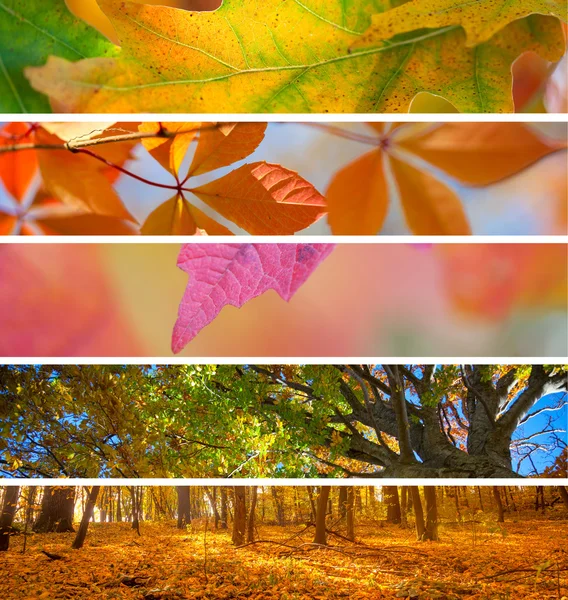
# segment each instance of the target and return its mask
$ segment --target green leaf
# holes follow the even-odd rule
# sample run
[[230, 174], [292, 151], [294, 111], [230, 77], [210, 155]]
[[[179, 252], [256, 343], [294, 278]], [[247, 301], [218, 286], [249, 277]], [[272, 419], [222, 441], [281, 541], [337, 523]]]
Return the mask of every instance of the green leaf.
[[56, 56], [72, 61], [98, 56], [111, 56], [116, 54], [117, 48], [94, 29], [72, 15], [63, 0], [0, 0], [0, 112], [9, 113], [34, 113], [50, 112], [50, 106], [46, 98], [32, 89], [22, 72], [25, 67], [43, 65], [49, 56]]
[[447, 98], [459, 110], [467, 112], [508, 112], [514, 109], [511, 92], [511, 65], [521, 53], [531, 50], [551, 61], [559, 60], [565, 51], [564, 35], [558, 19], [537, 15], [512, 23], [485, 43], [473, 48], [466, 47], [464, 30], [458, 26], [404, 34], [386, 42], [379, 40], [362, 49], [355, 44], [371, 22], [371, 16], [389, 7], [377, 0], [265, 0], [262, 4], [245, 0], [228, 0], [215, 12], [199, 13], [111, 0], [98, 0], [114, 26], [123, 46], [116, 59], [98, 58], [71, 63], [61, 58], [50, 58], [46, 66], [25, 71], [35, 89], [49, 95], [54, 105], [68, 112], [275, 112], [279, 113], [342, 112], [406, 112], [418, 92], [430, 92]]

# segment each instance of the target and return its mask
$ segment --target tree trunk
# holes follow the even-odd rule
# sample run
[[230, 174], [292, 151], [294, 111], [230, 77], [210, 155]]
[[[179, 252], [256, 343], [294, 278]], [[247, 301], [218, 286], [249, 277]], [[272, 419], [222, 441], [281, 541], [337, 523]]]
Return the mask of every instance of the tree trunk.
[[306, 489], [310, 504], [310, 510], [312, 519], [315, 524], [317, 510], [316, 509], [316, 505], [313, 494], [313, 491], [311, 486], [307, 486]]
[[189, 486], [176, 486], [177, 498], [177, 529], [186, 529], [187, 526], [191, 524], [190, 495], [190, 490]]
[[255, 513], [257, 501], [257, 486], [253, 486], [251, 489], [250, 501], [250, 505], [248, 517], [247, 522], [247, 542], [254, 542], [255, 517]]
[[117, 493], [116, 512], [116, 521], [118, 522], [122, 522], [122, 506], [121, 508], [122, 500], [121, 493], [121, 489], [120, 485], [117, 489]]
[[37, 533], [61, 532], [75, 532], [72, 525], [73, 520], [75, 493], [75, 488], [71, 487], [45, 486], [40, 513], [33, 527], [33, 531]]
[[133, 488], [128, 488], [131, 494], [132, 510], [132, 523], [131, 528], [135, 530], [139, 536], [141, 535], [140, 530], [140, 498], [136, 486], [131, 487]]
[[401, 512], [397, 486], [384, 486], [383, 489], [385, 501], [387, 508], [387, 522], [393, 524], [401, 524]]
[[426, 509], [426, 524], [425, 539], [432, 541], [438, 541], [438, 513], [437, 509], [436, 486], [424, 486], [424, 493]]
[[498, 514], [498, 522], [504, 522], [504, 510], [501, 497], [500, 491], [498, 486], [493, 486], [493, 495], [497, 506]]
[[283, 506], [281, 498], [279, 497], [277, 488], [274, 486], [272, 486], [271, 489], [272, 498], [274, 503], [275, 512], [277, 524], [282, 527], [285, 523]]
[[326, 524], [327, 503], [330, 495], [331, 487], [329, 486], [322, 486], [317, 499], [316, 510], [316, 528], [313, 542], [316, 544], [327, 545]]
[[227, 498], [227, 488], [223, 485], [220, 489], [221, 503], [220, 526], [221, 529], [228, 529], [228, 521]]
[[483, 513], [484, 512], [484, 508], [482, 496], [481, 487], [479, 486], [477, 487], [479, 500], [480, 509]]
[[0, 516], [0, 551], [7, 551], [9, 547], [9, 540], [10, 536], [13, 532], [12, 524], [16, 511], [20, 488], [17, 486], [8, 486], [5, 490], [5, 494], [2, 509]]
[[353, 541], [355, 540], [354, 517], [355, 502], [354, 501], [354, 490], [355, 492], [353, 485], [346, 488], [347, 495], [346, 500], [346, 536], [349, 540]]
[[342, 519], [346, 517], [347, 511], [347, 487], [343, 486], [339, 487], [339, 492], [338, 505], [339, 503], [338, 511], [339, 517]]
[[95, 506], [100, 489], [100, 486], [93, 486], [90, 491], [86, 505], [76, 537], [72, 545], [73, 550], [82, 548], [87, 532], [89, 522], [93, 515]]
[[560, 496], [566, 508], [568, 508], [568, 489], [564, 486], [559, 486], [559, 490]]
[[234, 545], [239, 546], [243, 544], [245, 539], [246, 523], [246, 491], [244, 486], [234, 486], [234, 515], [233, 522], [232, 541]]
[[408, 486], [402, 486], [401, 489], [400, 498], [401, 520], [401, 524], [404, 528], [407, 526], [408, 506], [408, 495], [409, 493]]
[[412, 500], [415, 517], [415, 522], [416, 534], [418, 541], [423, 541], [425, 537], [426, 528], [425, 527], [423, 510], [420, 495], [419, 488], [416, 486], [410, 486], [410, 492]]

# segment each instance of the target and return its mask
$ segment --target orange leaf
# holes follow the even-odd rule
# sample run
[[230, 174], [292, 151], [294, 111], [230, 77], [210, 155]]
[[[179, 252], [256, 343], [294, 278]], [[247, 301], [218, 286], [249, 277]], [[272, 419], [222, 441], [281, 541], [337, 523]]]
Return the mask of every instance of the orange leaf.
[[56, 217], [49, 217], [36, 221], [36, 224], [45, 235], [136, 235], [138, 232], [136, 227], [132, 223], [111, 217], [94, 214], [81, 214], [75, 215]]
[[17, 222], [17, 217], [4, 213], [0, 213], [0, 235], [9, 235], [12, 233]]
[[192, 235], [204, 232], [214, 235], [232, 235], [232, 232], [209, 217], [204, 213], [179, 196], [175, 196], [159, 206], [149, 215], [140, 232], [145, 235]]
[[[23, 198], [37, 170], [37, 157], [33, 150], [27, 151], [9, 152], [0, 154], [0, 178], [7, 190], [19, 203]], [[29, 126], [25, 123], [9, 123], [0, 130], [2, 134], [10, 136], [22, 136], [29, 130]], [[30, 138], [18, 139], [14, 140], [0, 135], [0, 146], [4, 146], [11, 145], [15, 143], [25, 143], [30, 142]]]
[[[113, 188], [106, 175], [108, 166], [92, 157], [84, 154], [74, 154], [65, 150], [37, 150], [40, 168], [46, 189], [57, 199], [69, 206], [97, 214], [115, 217], [121, 219], [134, 220]], [[36, 134], [36, 142], [43, 144], [60, 144], [59, 138], [40, 128]]]
[[[170, 132], [184, 132], [169, 138], [149, 138], [141, 140], [143, 145], [158, 162], [167, 170], [173, 174], [177, 175], [189, 146], [193, 140], [201, 123], [180, 122], [182, 123], [165, 122], [161, 124], [163, 128]], [[160, 123], [148, 122], [139, 124], [139, 131], [147, 133], [156, 133], [160, 130]]]
[[189, 169], [189, 174], [193, 176], [202, 174], [231, 164], [247, 157], [254, 151], [263, 140], [267, 123], [229, 123], [217, 129], [205, 130], [200, 132], [199, 139], [193, 160]]
[[391, 156], [392, 171], [399, 191], [401, 202], [407, 223], [412, 232], [418, 235], [463, 235], [472, 234], [466, 215], [459, 198], [447, 185], [431, 175]]
[[258, 162], [244, 165], [221, 178], [192, 190], [195, 195], [223, 216], [252, 234], [263, 235], [275, 234], [280, 235], [292, 234], [312, 224], [325, 213], [325, 200], [313, 186], [296, 173], [279, 165]]
[[356, 235], [373, 235], [378, 233], [382, 227], [387, 213], [388, 205], [388, 187], [385, 175], [383, 159], [383, 153], [379, 151], [371, 151], [358, 158], [336, 173], [331, 182], [327, 191], [328, 221], [333, 234]]
[[416, 137], [408, 138], [400, 141], [399, 146], [410, 151], [449, 174], [463, 183], [482, 186], [493, 183], [516, 173], [560, 147], [560, 143], [543, 140], [528, 127], [520, 123], [447, 123]]

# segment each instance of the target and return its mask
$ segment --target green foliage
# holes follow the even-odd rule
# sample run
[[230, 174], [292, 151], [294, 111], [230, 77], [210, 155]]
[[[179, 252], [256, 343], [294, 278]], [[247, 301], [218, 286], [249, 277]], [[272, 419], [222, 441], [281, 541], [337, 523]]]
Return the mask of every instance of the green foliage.
[[9, 113], [39, 113], [52, 112], [47, 98], [33, 89], [23, 73], [25, 67], [44, 65], [50, 55], [74, 61], [85, 58], [100, 56], [109, 57], [115, 55], [118, 49], [94, 29], [72, 15], [63, 0], [0, 0], [0, 112]]

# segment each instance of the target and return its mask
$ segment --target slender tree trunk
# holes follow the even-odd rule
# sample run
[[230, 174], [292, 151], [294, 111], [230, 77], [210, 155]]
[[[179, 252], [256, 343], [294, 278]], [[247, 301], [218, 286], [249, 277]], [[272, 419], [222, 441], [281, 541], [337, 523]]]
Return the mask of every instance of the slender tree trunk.
[[221, 503], [220, 526], [221, 529], [228, 529], [228, 521], [227, 498], [227, 489], [224, 485], [220, 489]]
[[54, 532], [58, 533], [67, 532], [74, 532], [72, 524], [73, 520], [75, 493], [75, 488], [71, 487], [47, 486], [44, 489], [40, 513], [33, 527], [33, 531], [39, 533], [45, 533]]
[[482, 496], [481, 487], [479, 486], [477, 486], [479, 501], [480, 509], [483, 513], [484, 512], [484, 508]]
[[346, 498], [346, 536], [349, 540], [354, 541], [355, 539], [354, 512], [355, 507], [354, 496], [354, 491], [355, 491], [353, 486], [349, 486], [346, 490], [347, 491]]
[[217, 488], [215, 485], [212, 489], [212, 501], [214, 512], [214, 529], [218, 531], [220, 521], [220, 517], [219, 512], [217, 508]]
[[424, 493], [426, 509], [426, 539], [432, 541], [438, 541], [438, 513], [437, 509], [436, 486], [424, 486]]
[[402, 486], [400, 489], [400, 498], [401, 520], [401, 524], [404, 528], [407, 526], [408, 506], [408, 492], [409, 494], [408, 486]]
[[505, 489], [509, 490], [508, 491], [509, 496], [511, 501], [512, 509], [515, 512], [517, 512], [517, 508], [513, 493], [511, 488], [510, 487]]
[[317, 514], [315, 499], [314, 501], [313, 491], [311, 486], [306, 486], [306, 489], [308, 496], [310, 504], [310, 508], [312, 520], [315, 524], [316, 518], [316, 512]]
[[370, 514], [374, 516], [376, 505], [375, 486], [368, 486], [369, 500], [369, 506]]
[[116, 512], [116, 521], [118, 522], [122, 522], [122, 510], [121, 503], [122, 505], [121, 489], [120, 485], [117, 489], [117, 493]]
[[500, 490], [498, 486], [493, 486], [493, 496], [497, 506], [498, 514], [498, 522], [504, 522], [504, 510], [501, 497]]
[[322, 545], [327, 545], [326, 524], [327, 505], [330, 494], [331, 488], [330, 486], [322, 486], [317, 499], [316, 510], [316, 525], [315, 534], [313, 542]]
[[560, 496], [566, 508], [568, 508], [568, 489], [564, 486], [559, 486], [559, 490]]
[[339, 488], [338, 509], [338, 513], [340, 518], [345, 518], [347, 513], [347, 487], [342, 486]]
[[459, 488], [456, 486], [454, 486], [454, 494], [455, 506], [457, 518], [458, 520], [461, 519], [461, 515], [459, 499]]
[[255, 518], [255, 512], [256, 508], [258, 491], [257, 486], [253, 486], [251, 489], [250, 500], [250, 504], [247, 522], [247, 542], [254, 542]]
[[13, 520], [16, 512], [20, 488], [17, 486], [8, 486], [5, 490], [5, 494], [0, 517], [0, 551], [7, 551], [9, 547], [9, 540], [13, 530]]
[[416, 486], [410, 486], [410, 492], [412, 500], [415, 517], [415, 522], [416, 534], [418, 541], [423, 541], [425, 538], [425, 534], [426, 530], [425, 526], [423, 510], [420, 495], [419, 488]]
[[271, 490], [272, 497], [274, 504], [275, 512], [277, 524], [282, 527], [285, 523], [284, 512], [282, 500], [279, 495], [276, 487], [272, 485]]
[[239, 546], [243, 544], [245, 540], [246, 522], [246, 491], [244, 486], [234, 486], [234, 513], [233, 522], [232, 541], [234, 545]]
[[186, 529], [187, 526], [191, 524], [190, 497], [190, 490], [189, 486], [176, 486], [177, 498], [177, 529]]
[[384, 496], [387, 507], [387, 522], [393, 524], [401, 524], [401, 512], [397, 486], [384, 486], [383, 488]]
[[98, 495], [100, 490], [100, 486], [93, 486], [90, 491], [86, 505], [76, 537], [72, 545], [73, 550], [82, 548], [87, 532], [89, 522], [93, 515]]
[[135, 530], [139, 536], [141, 535], [140, 530], [140, 501], [137, 487], [133, 486], [132, 488], [129, 488], [131, 494], [132, 510], [132, 523], [131, 528]]

